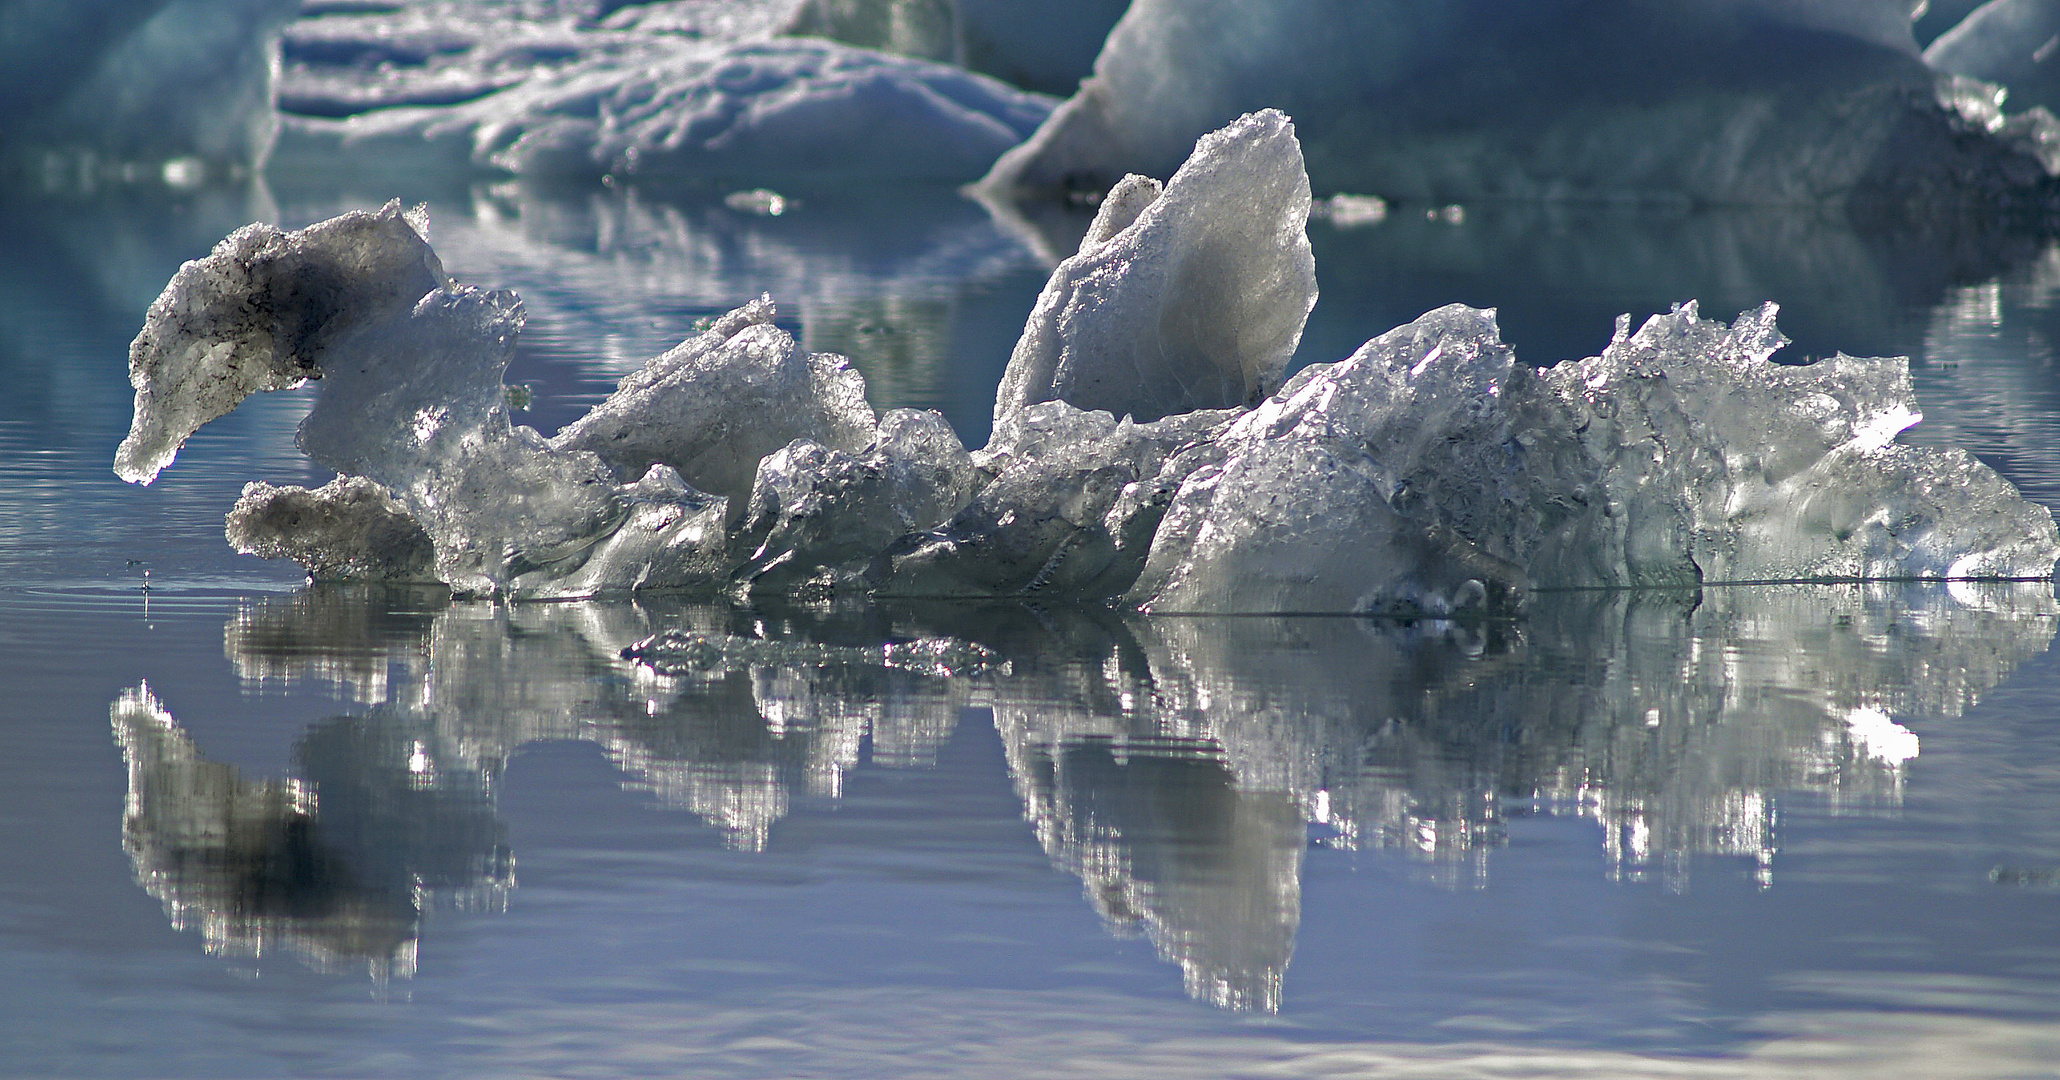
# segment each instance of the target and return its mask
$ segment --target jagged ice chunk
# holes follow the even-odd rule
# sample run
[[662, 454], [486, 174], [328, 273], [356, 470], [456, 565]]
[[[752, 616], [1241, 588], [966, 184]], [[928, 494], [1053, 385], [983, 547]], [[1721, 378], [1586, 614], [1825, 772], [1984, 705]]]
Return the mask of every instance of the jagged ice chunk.
[[1165, 188], [1143, 176], [1129, 176], [1105, 198], [1077, 254], [1060, 264], [1041, 294], [1002, 380], [996, 403], [996, 420], [1025, 405], [1055, 399], [1148, 422], [1176, 412], [1253, 405], [1276, 388], [1316, 298], [1314, 259], [1305, 230], [1312, 198], [1292, 124], [1280, 113], [1266, 109], [1203, 137]]
[[2060, 546], [2052, 515], [1966, 453], [1896, 443], [1917, 415], [1906, 361], [1839, 357], [1800, 367], [1772, 362], [1783, 340], [1770, 303], [1727, 324], [1702, 319], [1691, 302], [1633, 329], [1627, 316], [1600, 355], [1539, 370], [1517, 363], [1489, 312], [1453, 304], [1373, 339], [1344, 361], [1307, 368], [1274, 390], [1315, 297], [1301, 152], [1285, 116], [1264, 111], [1206, 137], [1167, 185], [1135, 176], [1110, 193], [1076, 254], [1054, 272], [1003, 378], [991, 443], [971, 455], [939, 415], [902, 409], [876, 417], [860, 374], [841, 356], [808, 352], [775, 324], [769, 297], [747, 303], [625, 378], [609, 398], [551, 438], [509, 421], [502, 376], [523, 324], [519, 298], [448, 282], [419, 230], [395, 205], [288, 233], [253, 225], [174, 277], [131, 350], [138, 409], [116, 471], [147, 482], [196, 428], [256, 391], [321, 378], [322, 394], [299, 431], [301, 448], [342, 475], [318, 490], [252, 485], [229, 518], [229, 538], [242, 551], [295, 558], [318, 577], [437, 578], [463, 594], [543, 598], [694, 587], [754, 594], [848, 590], [907, 596], [1039, 596], [1175, 612], [1383, 612], [1433, 616], [1518, 609], [1528, 590], [1751, 581], [2050, 577]]

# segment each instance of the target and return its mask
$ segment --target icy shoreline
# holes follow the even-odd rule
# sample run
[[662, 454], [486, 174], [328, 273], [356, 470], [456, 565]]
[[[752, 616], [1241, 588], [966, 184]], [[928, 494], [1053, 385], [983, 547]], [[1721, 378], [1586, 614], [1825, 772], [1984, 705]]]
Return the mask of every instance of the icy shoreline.
[[664, 589], [974, 597], [1036, 595], [1165, 612], [1486, 612], [1515, 610], [1528, 589], [1753, 581], [2051, 577], [2060, 546], [2051, 516], [1965, 452], [1898, 445], [1895, 434], [1918, 420], [1905, 361], [1835, 358], [1800, 367], [1770, 362], [1783, 343], [1769, 304], [1726, 327], [1685, 305], [1634, 330], [1626, 316], [1602, 355], [1538, 370], [1518, 364], [1485, 311], [1447, 306], [1280, 384], [1315, 295], [1301, 149], [1287, 118], [1268, 110], [1205, 137], [1168, 183], [1128, 178], [1105, 201], [1079, 252], [1056, 269], [1004, 376], [992, 441], [970, 454], [936, 413], [872, 410], [861, 377], [841, 356], [808, 353], [773, 323], [769, 299], [748, 303], [625, 379], [616, 394], [551, 438], [510, 422], [501, 377], [522, 322], [519, 299], [449, 282], [422, 232], [396, 205], [287, 233], [251, 225], [173, 279], [131, 351], [137, 415], [116, 471], [148, 483], [194, 430], [254, 392], [321, 378], [324, 393], [300, 430], [301, 448], [342, 478], [316, 491], [253, 484], [231, 515], [229, 534], [240, 550], [297, 559], [318, 577], [440, 580], [462, 595], [558, 599]]

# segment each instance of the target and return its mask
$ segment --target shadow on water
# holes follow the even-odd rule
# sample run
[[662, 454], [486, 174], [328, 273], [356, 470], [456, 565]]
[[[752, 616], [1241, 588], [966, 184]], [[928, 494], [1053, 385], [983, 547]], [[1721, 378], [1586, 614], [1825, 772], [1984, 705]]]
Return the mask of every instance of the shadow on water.
[[[1011, 606], [758, 610], [687, 604], [451, 604], [428, 594], [329, 586], [245, 603], [224, 629], [224, 648], [249, 694], [314, 681], [353, 705], [300, 736], [289, 776], [252, 778], [211, 760], [146, 685], [121, 694], [111, 716], [130, 776], [123, 837], [137, 877], [179, 927], [200, 931], [210, 951], [248, 957], [284, 949], [319, 968], [411, 976], [426, 911], [500, 909], [517, 881], [495, 799], [510, 758], [532, 743], [571, 739], [599, 746], [630, 790], [699, 819], [748, 859], [806, 799], [835, 799], [861, 762], [905, 768], [932, 764], [965, 715], [991, 714], [1028, 827], [1054, 866], [1074, 876], [1110, 932], [1147, 938], [1196, 999], [1235, 1010], [1279, 1010], [1300, 923], [1307, 846], [1389, 852], [1446, 889], [1485, 887], [1512, 817], [1546, 815], [1599, 825], [1605, 876], [1686, 890], [1693, 856], [1742, 859], [1761, 888], [1774, 887], [1784, 799], [1816, 800], [1834, 814], [1894, 814], [1925, 723], [1957, 716], [2051, 643], [2059, 608], [2047, 586], [1897, 585], [1544, 595], [1524, 622], [1477, 625], [1349, 619], [1145, 618]], [[977, 663], [909, 665], [881, 642], [934, 642], [926, 656], [977, 657]]]

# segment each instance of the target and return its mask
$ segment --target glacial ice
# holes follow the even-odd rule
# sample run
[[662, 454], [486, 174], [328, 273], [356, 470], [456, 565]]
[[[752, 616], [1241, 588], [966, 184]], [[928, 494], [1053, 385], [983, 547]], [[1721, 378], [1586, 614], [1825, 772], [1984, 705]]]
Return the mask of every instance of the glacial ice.
[[572, 51], [573, 59], [554, 65], [519, 65], [455, 103], [301, 103], [300, 108], [333, 115], [289, 116], [282, 134], [281, 158], [311, 162], [362, 161], [371, 169], [420, 169], [511, 174], [542, 180], [630, 180], [660, 184], [726, 183], [806, 189], [827, 179], [959, 183], [978, 178], [1000, 153], [1029, 135], [1050, 111], [1051, 100], [951, 66], [818, 40], [784, 39], [711, 44], [685, 36], [642, 35], [620, 43], [611, 35], [569, 33], [555, 48]]
[[1837, 357], [1798, 367], [1769, 362], [1782, 343], [1771, 303], [1728, 326], [1700, 319], [1690, 303], [1631, 332], [1626, 316], [1602, 355], [1536, 370], [1521, 366], [1500, 339], [1491, 313], [1453, 304], [1375, 339], [1345, 361], [1306, 369], [1214, 440], [1222, 461], [1186, 478], [1167, 511], [1148, 565], [1125, 599], [1157, 611], [1454, 610], [1503, 607], [1525, 589], [1783, 580], [2050, 576], [2060, 541], [2048, 511], [2023, 499], [2003, 479], [1962, 451], [1896, 445], [1894, 436], [1917, 420], [1906, 361]]
[[872, 411], [861, 375], [839, 356], [809, 353], [775, 325], [769, 298], [747, 303], [624, 379], [615, 394], [550, 438], [509, 421], [501, 378], [522, 322], [519, 299], [447, 281], [414, 221], [395, 204], [288, 233], [253, 225], [174, 277], [131, 351], [138, 410], [116, 471], [147, 482], [196, 428], [253, 392], [320, 377], [323, 392], [299, 429], [302, 449], [347, 479], [315, 491], [254, 486], [231, 517], [232, 541], [245, 550], [293, 556], [318, 576], [412, 576], [415, 556], [382, 557], [338, 525], [359, 520], [420, 545], [393, 515], [411, 518], [433, 549], [434, 576], [465, 596], [572, 597], [658, 589], [1112, 600], [1153, 612], [1454, 612], [1515, 610], [1530, 590], [1751, 581], [2051, 577], [2060, 546], [2052, 516], [1965, 452], [1897, 443], [1917, 417], [1906, 361], [1848, 358], [1786, 366], [1771, 303], [1723, 325], [1686, 304], [1633, 330], [1627, 315], [1601, 355], [1537, 370], [1516, 362], [1487, 311], [1450, 305], [1375, 339], [1345, 360], [1304, 369], [1268, 397], [1314, 300], [1299, 149], [1285, 116], [1251, 115], [1206, 138], [1165, 188], [1140, 177], [1120, 185], [1032, 313], [1002, 388], [990, 444], [971, 454], [936, 414]]
[[225, 536], [235, 550], [267, 559], [288, 558], [305, 566], [314, 581], [363, 581], [436, 582], [434, 542], [380, 484], [361, 476], [342, 476], [314, 490], [256, 482], [247, 485], [226, 519]]
[[622, 474], [639, 475], [654, 464], [666, 464], [691, 485], [740, 503], [751, 492], [760, 460], [796, 439], [810, 439], [842, 452], [862, 450], [872, 441], [875, 418], [864, 396], [863, 378], [841, 357], [805, 353], [792, 337], [771, 324], [776, 310], [770, 298], [763, 297], [714, 320], [709, 329], [653, 360], [621, 381], [618, 391], [550, 440], [558, 450], [593, 452]]
[[1935, 73], [1917, 56], [1906, 0], [1718, 0], [1522, 5], [1476, 0], [1428, 5], [1397, 0], [1344, 4], [1313, 0], [1252, 4], [1231, 0], [1136, 0], [1110, 34], [1093, 74], [1032, 138], [1000, 159], [982, 185], [1002, 198], [1110, 190], [1128, 172], [1162, 177], [1176, 167], [1195, 138], [1254, 108], [1276, 107], [1298, 118], [1316, 191], [1363, 193], [1430, 207], [1482, 199], [1645, 200], [1684, 204], [1837, 204], [1904, 210], [2051, 199], [2051, 177], [2017, 140], [1993, 137], [1935, 100]]
[[277, 126], [272, 107], [277, 35], [301, 5], [294, 0], [0, 0], [0, 167], [44, 167], [63, 159], [89, 175], [103, 167], [160, 166], [182, 163], [225, 171], [252, 167], [263, 160]]
[[1253, 405], [1275, 391], [1316, 299], [1315, 262], [1304, 230], [1312, 202], [1299, 146], [1287, 118], [1269, 109], [1204, 137], [1166, 186], [1141, 175], [1126, 177], [1105, 198], [1077, 253], [1054, 271], [1006, 368], [996, 400], [996, 420], [1025, 405], [1056, 398], [1080, 407], [1151, 421], [1172, 413]]

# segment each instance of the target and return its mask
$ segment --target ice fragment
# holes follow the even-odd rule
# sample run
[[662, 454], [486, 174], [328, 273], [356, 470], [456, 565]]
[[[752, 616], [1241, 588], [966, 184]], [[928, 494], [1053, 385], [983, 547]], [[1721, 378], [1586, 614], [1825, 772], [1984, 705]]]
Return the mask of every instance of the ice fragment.
[[226, 520], [226, 538], [237, 551], [267, 559], [288, 558], [302, 564], [316, 581], [436, 581], [434, 545], [427, 534], [376, 482], [360, 477], [340, 477], [319, 488], [278, 487], [260, 482], [248, 484]]
[[1288, 118], [1268, 109], [1203, 137], [1164, 189], [1145, 177], [1128, 177], [1105, 198], [1077, 254], [1054, 271], [1011, 358], [996, 399], [996, 420], [1025, 405], [1056, 398], [1080, 407], [1148, 421], [1185, 411], [1253, 405], [1276, 388], [1316, 298], [1314, 259], [1305, 233], [1311, 198], [1299, 146]]

